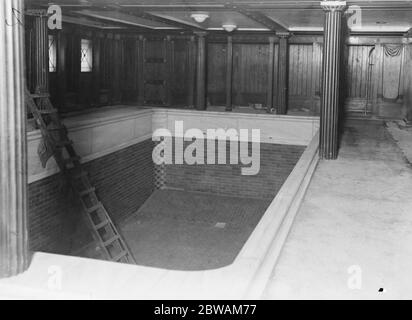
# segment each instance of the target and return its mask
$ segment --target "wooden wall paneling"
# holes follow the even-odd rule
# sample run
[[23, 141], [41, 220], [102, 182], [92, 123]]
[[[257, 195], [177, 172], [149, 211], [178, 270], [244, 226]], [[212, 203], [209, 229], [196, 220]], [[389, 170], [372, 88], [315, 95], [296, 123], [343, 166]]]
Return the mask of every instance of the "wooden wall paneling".
[[366, 94], [367, 104], [366, 109], [368, 113], [372, 114], [373, 110], [374, 100], [374, 72], [376, 61], [376, 50], [375, 46], [371, 46], [369, 52], [368, 66], [367, 85], [367, 90]]
[[373, 85], [374, 99], [372, 112], [374, 116], [379, 114], [379, 107], [381, 103], [383, 94], [382, 92], [383, 88], [382, 89], [383, 83], [383, 47], [381, 43], [377, 43], [375, 46], [375, 55], [376, 59], [374, 67], [374, 81]]
[[279, 46], [278, 69], [278, 93], [277, 114], [287, 114], [288, 108], [289, 96], [288, 98], [289, 86], [289, 53], [289, 45], [288, 40], [291, 34], [282, 32], [283, 33], [276, 33], [279, 38]]
[[272, 96], [273, 106], [275, 108], [277, 108], [278, 98], [279, 100], [278, 89], [278, 76], [277, 78], [279, 67], [279, 63], [278, 65], [279, 57], [279, 44], [275, 42], [274, 47], [274, 55], [273, 59], [274, 63], [273, 68], [273, 98]]
[[162, 106], [166, 105], [167, 96], [166, 87], [167, 78], [166, 39], [159, 39], [147, 39], [145, 47], [145, 95], [145, 104], [156, 106]]
[[208, 104], [215, 106], [224, 106], [226, 103], [226, 89], [227, 81], [226, 77], [227, 73], [227, 43], [208, 43], [207, 58], [208, 63], [207, 64], [207, 88]]
[[144, 105], [145, 103], [145, 99], [144, 95], [145, 95], [144, 89], [145, 85], [144, 83], [145, 79], [145, 54], [146, 38], [143, 36], [139, 36], [139, 39], [137, 43], [138, 47], [138, 54], [137, 58], [138, 62], [137, 69], [137, 74], [138, 80], [137, 78], [138, 96], [138, 104], [140, 105]]
[[33, 27], [33, 17], [29, 16], [25, 16], [25, 45], [26, 73], [26, 84], [31, 92], [34, 92], [33, 77], [33, 66], [34, 50]]
[[371, 110], [367, 109], [372, 105], [369, 102], [372, 81], [371, 76], [371, 64], [372, 54], [375, 49], [375, 46], [365, 45], [350, 45], [346, 46], [348, 57], [347, 56], [345, 84], [346, 83], [346, 92], [345, 110], [348, 112], [353, 112], [362, 113], [365, 115], [369, 114]]
[[115, 35], [113, 40], [114, 42], [114, 47], [112, 59], [113, 73], [113, 81], [112, 86], [113, 90], [112, 103], [117, 104], [121, 103], [122, 99], [122, 94], [123, 74], [122, 70], [124, 55], [124, 51], [123, 40], [120, 35]]
[[65, 30], [66, 32], [68, 41], [67, 42], [66, 61], [67, 89], [65, 97], [66, 103], [67, 111], [77, 106], [79, 102], [79, 96], [80, 64], [80, 37], [77, 32], [74, 32], [74, 30]]
[[114, 61], [116, 56], [116, 54], [115, 35], [113, 33], [109, 33], [108, 35], [107, 62], [106, 60], [108, 74], [107, 75], [107, 86], [109, 90], [108, 99], [110, 104], [114, 104], [116, 99], [115, 98], [115, 93], [116, 95], [115, 89], [116, 73], [115, 69], [115, 65]]
[[[170, 107], [171, 107], [173, 103], [172, 98], [173, 100], [173, 90], [178, 87], [174, 85], [175, 76], [174, 71], [175, 61], [175, 42], [171, 36], [167, 36], [165, 45], [166, 67], [166, 81], [165, 79], [166, 89], [165, 87], [166, 95], [165, 104]], [[184, 79], [179, 79], [182, 80]]]
[[227, 53], [226, 66], [226, 111], [232, 111], [232, 94], [233, 72], [233, 43], [232, 36], [228, 36], [227, 49], [226, 48]]
[[314, 42], [313, 45], [313, 56], [312, 60], [313, 65], [312, 82], [312, 115], [320, 115], [320, 98], [322, 66], [322, 58], [323, 44], [318, 42]]
[[58, 103], [56, 107], [60, 110], [65, 110], [65, 96], [67, 89], [67, 83], [66, 85], [67, 79], [66, 69], [67, 43], [67, 35], [62, 32], [57, 32], [57, 67], [58, 99]]
[[406, 45], [404, 43], [402, 46], [401, 58], [400, 67], [400, 71], [399, 88], [398, 99], [400, 103], [403, 103], [404, 95], [404, 81], [405, 67], [406, 63], [405, 58]]
[[124, 82], [122, 91], [123, 101], [124, 102], [128, 103], [137, 101], [137, 95], [138, 91], [137, 84], [137, 76], [138, 78], [137, 69], [137, 60], [138, 55], [137, 50], [137, 41], [136, 37], [132, 37], [128, 38], [125, 38], [123, 42], [124, 48], [124, 59], [122, 67], [122, 70], [124, 74], [123, 78]]
[[268, 68], [269, 54], [269, 44], [251, 44], [235, 43], [233, 46], [234, 67], [233, 68], [233, 94], [234, 104], [238, 106], [261, 105], [262, 108], [265, 104], [266, 106], [267, 94]]
[[[404, 49], [403, 45], [399, 44], [391, 45], [393, 44], [385, 44], [383, 57], [382, 88], [382, 97], [379, 109], [378, 116], [394, 118], [401, 118], [403, 115], [403, 104], [401, 92], [402, 80], [403, 54]], [[399, 48], [398, 53], [393, 55], [388, 53], [393, 47]]]
[[275, 51], [274, 44], [274, 37], [269, 37], [269, 52], [268, 73], [268, 82], [267, 95], [267, 99], [266, 106], [267, 112], [271, 112], [274, 107], [273, 103], [273, 99], [274, 93], [273, 95], [274, 87], [274, 72], [275, 56], [274, 49]]
[[376, 114], [377, 110], [378, 94], [379, 78], [381, 74], [380, 69], [381, 52], [382, 52], [381, 48], [379, 44], [375, 44], [374, 46], [371, 64], [372, 64], [370, 87], [370, 97], [369, 95], [370, 102], [370, 106], [371, 114], [374, 115]]
[[382, 90], [382, 96], [384, 100], [397, 100], [399, 92], [400, 64], [400, 56], [392, 57], [389, 56], [384, 53], [383, 58], [383, 77], [382, 79], [383, 83]]
[[320, 52], [314, 52], [314, 44], [292, 44], [289, 48], [289, 103], [290, 109], [303, 109], [307, 111], [313, 111], [315, 84], [313, 82], [313, 75], [319, 71], [315, 69], [316, 65], [319, 61], [316, 57]]
[[111, 95], [110, 85], [111, 81], [111, 76], [112, 74], [110, 69], [111, 43], [106, 33], [101, 40], [101, 46], [100, 69], [100, 75], [101, 75], [99, 83], [100, 83], [100, 88], [99, 99], [98, 103], [101, 105], [109, 104], [111, 99], [110, 97]]
[[196, 57], [197, 55], [196, 50], [196, 46], [195, 37], [191, 36], [188, 43], [188, 61], [189, 65], [188, 74], [188, 92], [187, 94], [188, 98], [187, 103], [189, 108], [194, 108], [195, 102], [194, 100], [195, 96], [195, 90], [196, 68]]
[[190, 43], [187, 38], [179, 39], [181, 38], [175, 38], [173, 43], [172, 62], [172, 67], [170, 72], [171, 78], [171, 105], [183, 107], [186, 107], [188, 103], [189, 86], [190, 60]]
[[199, 110], [205, 110], [207, 107], [207, 97], [206, 99], [207, 90], [206, 86], [207, 86], [207, 43], [206, 39], [207, 33], [205, 32], [196, 32], [197, 38], [197, 57], [196, 80], [196, 108]]
[[99, 100], [100, 102], [100, 89], [101, 67], [101, 39], [103, 35], [99, 32], [95, 32], [93, 36], [93, 66], [92, 85], [93, 91], [92, 89], [93, 98], [92, 105], [96, 106], [100, 105]]
[[[66, 24], [62, 31], [57, 32], [58, 53], [56, 74], [50, 74], [50, 90], [53, 101], [60, 110], [65, 111], [99, 105], [108, 105], [123, 102], [136, 102], [140, 104], [186, 106], [193, 107], [195, 103], [198, 55], [196, 36], [173, 35], [173, 39], [162, 34], [138, 35], [124, 34], [120, 36], [107, 31], [92, 32], [87, 29]], [[276, 106], [278, 102], [279, 46], [276, 37], [272, 48], [269, 38], [274, 35], [233, 34], [232, 39], [232, 56], [230, 52], [227, 33], [209, 35], [204, 52], [207, 56], [206, 68], [207, 104], [221, 106], [247, 106], [257, 104]], [[383, 45], [402, 45], [401, 37], [355, 37], [346, 41], [348, 52], [346, 68], [346, 84], [347, 110], [362, 111], [366, 110], [377, 116], [396, 116], [408, 92], [406, 67], [409, 59], [406, 45], [402, 57], [388, 59], [384, 54]], [[289, 97], [291, 109], [303, 108], [311, 110], [312, 114], [319, 114], [323, 37], [299, 35], [289, 38]], [[81, 37], [91, 37], [94, 47], [93, 74], [80, 73], [80, 41]], [[30, 17], [26, 18], [26, 65], [27, 83], [31, 87], [32, 81], [33, 39], [31, 39]], [[368, 66], [370, 61], [369, 53], [373, 50], [372, 69]], [[233, 60], [231, 81], [229, 59], [230, 55]]]

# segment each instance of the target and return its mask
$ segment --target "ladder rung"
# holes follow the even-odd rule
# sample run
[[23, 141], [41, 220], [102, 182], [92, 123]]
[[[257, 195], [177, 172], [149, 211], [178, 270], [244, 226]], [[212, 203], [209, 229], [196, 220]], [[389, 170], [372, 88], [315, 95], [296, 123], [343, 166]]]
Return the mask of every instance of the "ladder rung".
[[117, 262], [124, 257], [128, 255], [128, 252], [127, 251], [123, 251], [123, 252], [114, 258], [112, 260], [116, 262]]
[[39, 109], [39, 111], [38, 109], [39, 113], [44, 114], [49, 114], [56, 113], [59, 111], [56, 109]]
[[80, 197], [81, 196], [84, 196], [89, 194], [93, 192], [95, 192], [96, 189], [93, 187], [88, 189], [87, 189], [79, 192]]
[[99, 203], [93, 206], [94, 207], [87, 208], [87, 212], [90, 213], [91, 213], [97, 210], [102, 208], [102, 205], [99, 201]]
[[103, 243], [104, 247], [106, 247], [111, 244], [121, 239], [119, 235], [117, 235], [112, 238], [108, 240]]
[[30, 96], [34, 99], [44, 98], [48, 98], [51, 96], [48, 94], [30, 94]]
[[95, 226], [96, 229], [98, 230], [110, 224], [110, 221], [108, 220], [106, 220], [96, 225]]

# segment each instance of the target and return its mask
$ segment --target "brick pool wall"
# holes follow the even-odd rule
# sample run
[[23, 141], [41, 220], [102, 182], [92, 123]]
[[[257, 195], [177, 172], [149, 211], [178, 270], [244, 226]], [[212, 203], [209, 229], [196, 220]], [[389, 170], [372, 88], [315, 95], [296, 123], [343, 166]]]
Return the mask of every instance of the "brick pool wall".
[[[154, 190], [152, 153], [153, 143], [150, 139], [137, 144], [86, 163], [83, 168], [88, 172], [92, 183], [96, 188], [98, 196], [110, 214], [115, 223], [119, 222], [136, 212], [140, 207], [150, 196]], [[73, 251], [73, 236], [81, 221], [82, 214], [75, 199], [65, 187], [60, 175], [56, 174], [29, 184], [29, 242], [31, 251], [41, 251], [53, 253], [67, 254]], [[90, 241], [91, 235], [87, 234], [84, 239], [77, 239], [76, 246], [81, 246]]]
[[[229, 164], [221, 165], [189, 165], [185, 164], [181, 165], [166, 165], [166, 187], [183, 190], [204, 192], [230, 196], [234, 196], [264, 199], [273, 199], [286, 180], [305, 150], [306, 146], [301, 146], [274, 144], [266, 144], [262, 143], [260, 147], [261, 152], [260, 165], [260, 170], [258, 174], [253, 176], [241, 175], [241, 169], [245, 165], [233, 165]], [[227, 143], [226, 153], [229, 160], [229, 143]], [[207, 157], [206, 142], [205, 147], [204, 156]], [[215, 143], [216, 149], [217, 155], [217, 143]], [[185, 143], [185, 147], [189, 144], [190, 143]], [[248, 149], [251, 150], [250, 144]]]
[[[165, 165], [165, 186], [170, 188], [211, 193], [215, 194], [263, 199], [273, 199], [293, 169], [305, 149], [304, 146], [283, 145], [275, 144], [261, 144], [260, 172], [255, 176], [241, 176], [241, 169], [244, 165]], [[63, 254], [69, 254], [80, 249], [93, 241], [91, 234], [87, 232], [82, 221], [82, 214], [79, 204], [64, 184], [59, 174], [55, 174], [44, 179], [29, 184], [29, 241], [31, 250]], [[96, 187], [99, 198], [103, 202], [115, 223], [119, 223], [137, 211], [154, 191], [154, 165], [152, 159], [153, 141], [147, 140], [137, 144], [86, 163], [84, 167], [88, 171], [92, 184]], [[229, 145], [226, 152], [229, 159]]]

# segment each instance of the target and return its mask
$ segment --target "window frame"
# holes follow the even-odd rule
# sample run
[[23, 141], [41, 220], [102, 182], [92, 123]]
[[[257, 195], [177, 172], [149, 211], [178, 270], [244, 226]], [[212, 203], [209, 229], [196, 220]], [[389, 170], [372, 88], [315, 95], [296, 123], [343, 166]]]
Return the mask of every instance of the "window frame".
[[[57, 42], [57, 35], [55, 34], [48, 34], [48, 51], [49, 73], [57, 73], [58, 69], [58, 60], [57, 53], [58, 49]], [[54, 47], [54, 51], [50, 51], [52, 47]]]
[[[93, 40], [88, 38], [82, 38], [80, 41], [80, 72], [83, 73], [92, 73], [93, 71]], [[88, 45], [87, 49], [88, 50], [84, 51], [84, 46], [83, 46], [86, 42]], [[86, 69], [84, 65], [86, 63], [87, 63], [87, 67]]]

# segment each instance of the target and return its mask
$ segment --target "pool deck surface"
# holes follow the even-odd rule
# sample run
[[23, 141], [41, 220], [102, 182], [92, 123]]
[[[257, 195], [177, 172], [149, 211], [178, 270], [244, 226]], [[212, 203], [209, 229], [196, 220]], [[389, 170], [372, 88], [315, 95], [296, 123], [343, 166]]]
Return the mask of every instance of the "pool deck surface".
[[264, 299], [412, 299], [412, 169], [406, 158], [407, 150], [403, 153], [388, 130], [382, 122], [352, 121], [346, 124], [338, 161], [320, 161], [299, 212], [264, 294]]

